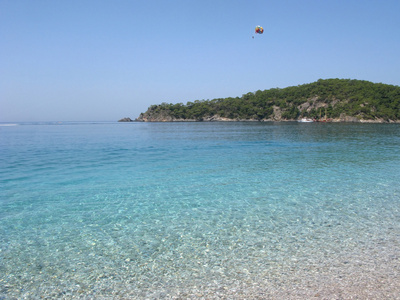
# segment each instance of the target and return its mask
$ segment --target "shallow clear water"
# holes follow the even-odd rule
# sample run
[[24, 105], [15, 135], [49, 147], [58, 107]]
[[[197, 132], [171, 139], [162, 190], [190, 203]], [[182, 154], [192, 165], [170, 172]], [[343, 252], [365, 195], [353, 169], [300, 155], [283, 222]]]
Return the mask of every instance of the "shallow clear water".
[[383, 285], [399, 280], [400, 205], [400, 126], [396, 124], [343, 124], [291, 123], [62, 123], [20, 124], [0, 127], [0, 299], [29, 297], [80, 298], [127, 297], [137, 298], [200, 297], [211, 295], [270, 295], [282, 289], [308, 289], [319, 290], [309, 282], [342, 284], [342, 291], [349, 280], [360, 283], [363, 276], [384, 281]]

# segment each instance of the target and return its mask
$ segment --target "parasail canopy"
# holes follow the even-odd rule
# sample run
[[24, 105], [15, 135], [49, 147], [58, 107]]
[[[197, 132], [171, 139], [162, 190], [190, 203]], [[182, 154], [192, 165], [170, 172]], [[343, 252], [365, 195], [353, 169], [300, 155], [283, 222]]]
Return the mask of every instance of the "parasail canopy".
[[255, 33], [260, 34], [262, 34], [264, 31], [263, 27], [262, 27], [258, 25], [257, 27], [256, 25], [255, 32]]

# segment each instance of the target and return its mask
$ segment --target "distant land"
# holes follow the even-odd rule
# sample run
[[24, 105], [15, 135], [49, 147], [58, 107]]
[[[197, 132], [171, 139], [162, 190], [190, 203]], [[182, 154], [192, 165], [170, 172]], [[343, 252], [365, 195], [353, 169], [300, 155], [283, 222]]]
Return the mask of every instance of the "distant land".
[[211, 100], [197, 100], [193, 102], [170, 104], [164, 102], [158, 105], [152, 105], [136, 119], [124, 118], [119, 121], [164, 122], [207, 121], [294, 121], [304, 118], [311, 119], [315, 121], [334, 122], [358, 122], [381, 123], [400, 123], [400, 87], [398, 86], [353, 79], [321, 79], [312, 83], [282, 88], [274, 88], [262, 91], [250, 92], [239, 97], [220, 98]]

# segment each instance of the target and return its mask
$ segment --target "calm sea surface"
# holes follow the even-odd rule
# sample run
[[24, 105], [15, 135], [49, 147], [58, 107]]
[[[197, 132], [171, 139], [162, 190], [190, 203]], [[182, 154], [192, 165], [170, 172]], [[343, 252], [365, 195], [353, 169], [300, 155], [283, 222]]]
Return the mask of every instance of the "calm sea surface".
[[400, 124], [240, 123], [66, 123], [0, 124], [0, 299], [73, 298], [207, 298], [231, 295], [230, 298], [287, 296], [300, 297], [338, 294], [335, 299], [347, 298], [342, 294], [353, 288], [374, 289], [374, 295], [396, 299], [400, 277]]

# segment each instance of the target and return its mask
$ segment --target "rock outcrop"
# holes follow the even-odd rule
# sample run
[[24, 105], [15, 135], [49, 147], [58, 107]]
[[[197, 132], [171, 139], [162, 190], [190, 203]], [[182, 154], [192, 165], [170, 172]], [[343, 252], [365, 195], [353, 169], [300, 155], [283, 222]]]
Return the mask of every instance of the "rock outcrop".
[[128, 117], [126, 117], [121, 119], [117, 122], [133, 122], [133, 120]]

